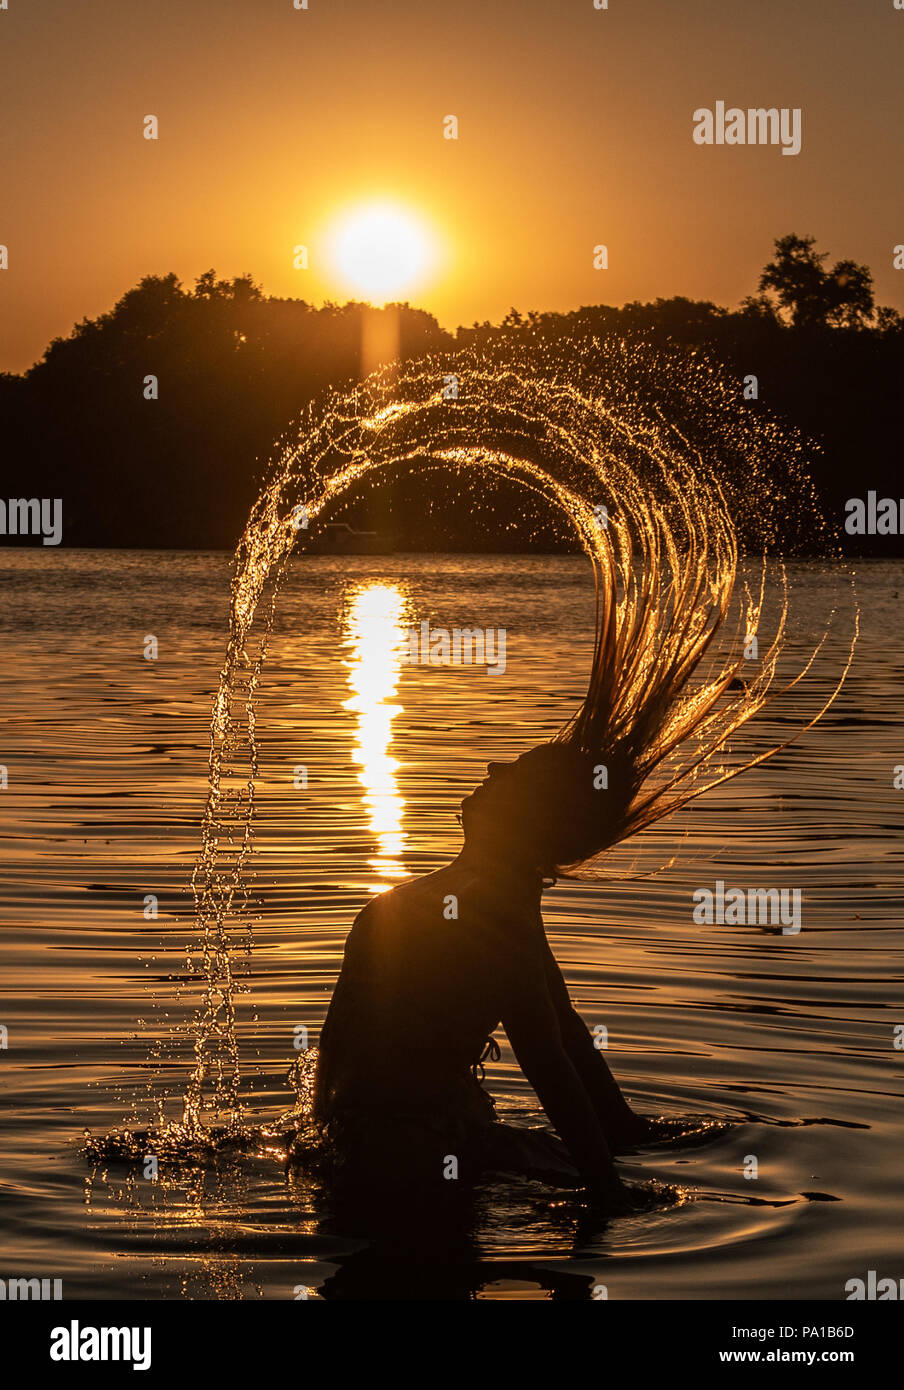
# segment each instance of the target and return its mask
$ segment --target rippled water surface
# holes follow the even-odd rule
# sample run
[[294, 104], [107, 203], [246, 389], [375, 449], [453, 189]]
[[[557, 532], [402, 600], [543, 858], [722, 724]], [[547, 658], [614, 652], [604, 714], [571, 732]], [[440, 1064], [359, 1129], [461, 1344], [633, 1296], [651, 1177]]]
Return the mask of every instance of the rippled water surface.
[[[642, 1112], [722, 1120], [703, 1135], [624, 1158], [625, 1176], [678, 1184], [684, 1200], [609, 1223], [592, 1222], [568, 1194], [526, 1182], [489, 1184], [477, 1195], [468, 1238], [450, 1250], [446, 1232], [418, 1263], [378, 1259], [353, 1232], [337, 1232], [316, 1188], [272, 1146], [146, 1177], [140, 1168], [91, 1166], [82, 1139], [152, 1115], [152, 1096], [180, 1092], [191, 1062], [187, 1043], [158, 1052], [158, 1042], [189, 1017], [198, 995], [184, 961], [194, 931], [188, 885], [205, 799], [210, 706], [224, 650], [230, 565], [225, 554], [26, 551], [2, 553], [2, 757], [9, 783], [0, 794], [3, 912], [0, 941], [5, 1129], [0, 1158], [4, 1276], [62, 1277], [64, 1297], [378, 1297], [583, 1298], [604, 1283], [610, 1298], [842, 1298], [848, 1278], [904, 1276], [901, 1184], [902, 998], [902, 791], [893, 786], [901, 744], [900, 565], [865, 563], [856, 578], [864, 628], [850, 680], [823, 725], [766, 767], [718, 791], [614, 861], [608, 882], [559, 884], [543, 898], [549, 938], [584, 1019], [608, 1027], [610, 1066]], [[436, 868], [458, 849], [457, 804], [493, 760], [510, 758], [554, 732], [580, 700], [593, 635], [590, 568], [581, 557], [396, 557], [298, 559], [283, 595], [259, 709], [261, 772], [255, 887], [260, 920], [238, 1013], [247, 1107], [255, 1123], [271, 1122], [294, 1103], [287, 1078], [301, 1027], [315, 1045], [351, 921], [368, 897], [402, 877]], [[694, 925], [692, 893], [721, 879], [729, 886], [803, 889], [802, 931], [786, 936], [752, 926]], [[399, 665], [400, 629], [427, 619], [435, 626], [506, 628], [506, 671]], [[798, 641], [818, 631], [841, 588], [821, 565], [792, 568]], [[506, 1047], [486, 1078], [504, 1119], [543, 1122]], [[846, 649], [841, 624], [805, 698], [828, 688]], [[771, 733], [786, 737], [806, 702], [800, 691], [771, 711]], [[146, 637], [157, 637], [157, 660], [145, 659]]]

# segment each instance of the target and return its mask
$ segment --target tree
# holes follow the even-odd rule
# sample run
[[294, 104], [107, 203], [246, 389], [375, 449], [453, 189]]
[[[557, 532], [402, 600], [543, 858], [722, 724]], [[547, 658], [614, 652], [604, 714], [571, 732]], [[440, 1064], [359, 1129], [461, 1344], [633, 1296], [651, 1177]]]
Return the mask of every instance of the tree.
[[250, 274], [235, 277], [231, 280], [217, 279], [215, 270], [210, 269], [197, 278], [193, 295], [197, 299], [232, 301], [236, 303], [262, 302], [263, 296], [261, 288], [255, 284]]
[[861, 328], [869, 326], [874, 314], [873, 281], [869, 268], [850, 260], [839, 261], [829, 271], [824, 266], [828, 253], [815, 251], [815, 237], [801, 237], [791, 234], [774, 241], [774, 259], [766, 265], [759, 279], [759, 297], [744, 302], [748, 312], [758, 308], [760, 312], [772, 302], [768, 297], [771, 292], [781, 314], [795, 327], [812, 328], [838, 327]]
[[851, 260], [843, 260], [836, 263], [828, 277], [827, 290], [830, 302], [828, 321], [832, 326], [859, 328], [869, 325], [874, 313], [873, 281], [870, 269]]

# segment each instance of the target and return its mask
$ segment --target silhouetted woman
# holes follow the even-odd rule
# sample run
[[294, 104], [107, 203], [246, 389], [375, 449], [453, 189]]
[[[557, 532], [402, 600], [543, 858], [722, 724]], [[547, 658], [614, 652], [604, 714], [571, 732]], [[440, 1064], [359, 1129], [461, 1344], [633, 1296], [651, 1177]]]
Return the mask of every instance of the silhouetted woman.
[[[366, 905], [353, 925], [320, 1043], [313, 1107], [333, 1153], [334, 1179], [361, 1191], [432, 1190], [490, 1169], [580, 1179], [603, 1203], [624, 1202], [612, 1155], [650, 1135], [652, 1125], [631, 1110], [571, 1001], [545, 935], [540, 908], [542, 888], [558, 873], [583, 864], [716, 784], [771, 755], [771, 750], [700, 785], [696, 774], [724, 751], [725, 740], [765, 703], [778, 645], [765, 654], [757, 678], [738, 681], [744, 658], [737, 653], [704, 675], [700, 664], [729, 609], [735, 557], [714, 582], [705, 575], [705, 556], [691, 557], [688, 570], [662, 583], [654, 547], [644, 575], [617, 597], [614, 574], [599, 576], [596, 644], [588, 693], [575, 719], [556, 738], [508, 764], [490, 764], [488, 778], [462, 802], [463, 850], [447, 867], [389, 890]], [[479, 1075], [500, 1022], [559, 1139], [499, 1123]]]
[[[750, 661], [763, 602], [742, 585], [739, 603], [732, 603], [739, 564], [734, 531], [718, 493], [688, 498], [679, 478], [672, 480], [669, 507], [638, 491], [601, 532], [577, 497], [570, 502], [581, 516], [597, 579], [596, 637], [587, 694], [573, 720], [552, 740], [508, 764], [490, 764], [489, 776], [462, 804], [464, 849], [447, 868], [396, 887], [368, 903], [354, 923], [321, 1038], [313, 1107], [333, 1153], [334, 1179], [362, 1192], [435, 1191], [492, 1169], [578, 1179], [613, 1209], [625, 1202], [612, 1155], [654, 1133], [651, 1123], [632, 1112], [571, 1001], [545, 935], [540, 910], [543, 883], [582, 865], [706, 791], [774, 755], [778, 747], [732, 759], [728, 740], [777, 693], [770, 690], [782, 647], [787, 606], [781, 582], [772, 644], [760, 639], [758, 660]], [[479, 1077], [500, 1022], [561, 1143], [541, 1131], [524, 1131], [499, 1123]], [[725, 640], [721, 656], [714, 650], [717, 633]]]
[[[341, 1177], [378, 1191], [414, 1183], [426, 1188], [491, 1169], [577, 1177], [607, 1202], [620, 1194], [611, 1154], [645, 1137], [647, 1125], [630, 1109], [571, 1001], [544, 932], [540, 906], [543, 882], [559, 865], [572, 863], [595, 851], [607, 814], [592, 762], [564, 743], [537, 747], [510, 764], [490, 764], [488, 778], [461, 804], [465, 846], [450, 866], [379, 895], [361, 911], [347, 939], [344, 962], [321, 1037], [314, 1112], [326, 1126]], [[492, 1103], [478, 1077], [490, 1036], [501, 1023], [528, 1079], [568, 1152], [538, 1131], [525, 1131], [496, 1123]]]

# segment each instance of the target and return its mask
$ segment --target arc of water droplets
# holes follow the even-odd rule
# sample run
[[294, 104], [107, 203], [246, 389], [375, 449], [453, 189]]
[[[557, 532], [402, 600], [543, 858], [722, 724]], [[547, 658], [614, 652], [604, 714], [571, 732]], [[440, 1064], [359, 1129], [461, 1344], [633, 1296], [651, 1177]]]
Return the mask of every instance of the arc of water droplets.
[[[215, 1114], [238, 1122], [240, 1071], [236, 1025], [236, 963], [249, 951], [248, 886], [256, 777], [255, 702], [280, 585], [292, 550], [303, 547], [326, 508], [376, 469], [421, 465], [472, 468], [513, 478], [571, 520], [596, 571], [601, 621], [614, 624], [635, 692], [689, 636], [705, 644], [728, 610], [736, 580], [738, 553], [736, 522], [743, 500], [760, 504], [761, 582], [753, 595], [745, 584], [736, 634], [755, 635], [762, 614], [770, 520], [785, 503], [779, 492], [766, 493], [763, 480], [776, 451], [793, 447], [768, 427], [760, 431], [741, 422], [731, 390], [716, 374], [695, 364], [695, 380], [708, 383], [714, 409], [736, 454], [733, 475], [717, 479], [713, 464], [667, 421], [668, 385], [687, 390], [688, 368], [645, 349], [616, 347], [606, 392], [586, 387], [580, 363], [567, 374], [540, 350], [517, 367], [464, 354], [377, 373], [356, 389], [308, 410], [282, 447], [237, 548], [232, 584], [229, 638], [210, 727], [209, 786], [201, 848], [193, 878], [204, 988], [195, 1024], [194, 1065], [184, 1101], [183, 1123], [191, 1130], [201, 1125], [207, 1084]], [[787, 601], [784, 568], [778, 565], [778, 627], [746, 699], [761, 705], [765, 700], [781, 647]], [[702, 766], [737, 724], [744, 698], [731, 716], [710, 725], [708, 746], [696, 755]], [[663, 406], [641, 408], [635, 396], [637, 376], [658, 381]], [[443, 386], [451, 371], [459, 383], [456, 400], [444, 399]], [[726, 683], [737, 661], [719, 666], [713, 679]], [[590, 369], [598, 373], [606, 351], [595, 344]], [[608, 508], [608, 525], [600, 526], [594, 508], [602, 503]], [[298, 508], [303, 508], [307, 526], [298, 526]]]

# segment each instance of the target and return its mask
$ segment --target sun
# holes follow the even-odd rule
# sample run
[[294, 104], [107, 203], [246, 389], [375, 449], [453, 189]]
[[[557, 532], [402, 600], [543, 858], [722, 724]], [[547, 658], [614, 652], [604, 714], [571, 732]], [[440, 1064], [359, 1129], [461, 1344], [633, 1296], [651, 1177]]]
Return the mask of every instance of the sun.
[[383, 301], [422, 280], [433, 258], [434, 241], [425, 225], [417, 216], [400, 206], [385, 201], [357, 207], [341, 218], [328, 234], [335, 270], [348, 288], [364, 293], [375, 302]]

